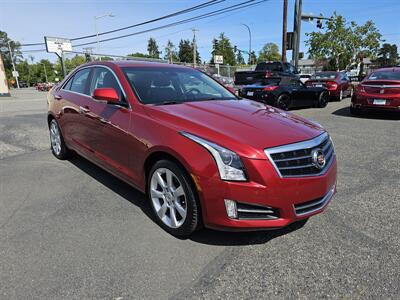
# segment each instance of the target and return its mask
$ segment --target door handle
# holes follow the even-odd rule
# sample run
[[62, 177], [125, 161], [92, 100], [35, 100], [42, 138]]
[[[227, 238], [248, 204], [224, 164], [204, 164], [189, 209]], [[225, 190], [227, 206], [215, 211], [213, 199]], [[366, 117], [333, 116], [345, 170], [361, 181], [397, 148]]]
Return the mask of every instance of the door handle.
[[88, 107], [84, 107], [80, 106], [79, 109], [79, 114], [86, 114], [90, 112], [89, 108]]
[[111, 122], [103, 118], [99, 118], [100, 122], [104, 124], [110, 124]]
[[54, 99], [57, 100], [61, 100], [62, 98], [62, 96], [58, 95], [54, 95]]

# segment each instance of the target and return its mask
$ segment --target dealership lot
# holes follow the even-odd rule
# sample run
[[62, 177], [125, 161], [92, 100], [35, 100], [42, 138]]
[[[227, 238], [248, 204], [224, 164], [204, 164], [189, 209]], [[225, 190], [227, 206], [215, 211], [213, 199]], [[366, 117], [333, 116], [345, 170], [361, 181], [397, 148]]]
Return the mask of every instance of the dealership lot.
[[318, 298], [322, 297], [343, 298], [400, 298], [400, 292], [400, 186], [400, 117], [379, 115], [357, 118], [349, 116], [349, 98], [339, 102], [330, 102], [325, 109], [301, 109], [292, 112], [321, 123], [330, 133], [335, 143], [339, 166], [338, 193], [325, 213], [311, 218], [301, 229], [295, 226], [277, 231], [249, 233], [223, 233], [207, 230], [197, 233], [189, 240], [179, 240], [166, 233], [154, 223], [143, 195], [85, 160], [77, 157], [67, 161], [58, 161], [50, 154], [46, 121], [46, 105], [45, 94], [29, 89], [13, 92], [13, 98], [0, 98], [0, 295], [5, 298], [125, 298], [207, 298]]

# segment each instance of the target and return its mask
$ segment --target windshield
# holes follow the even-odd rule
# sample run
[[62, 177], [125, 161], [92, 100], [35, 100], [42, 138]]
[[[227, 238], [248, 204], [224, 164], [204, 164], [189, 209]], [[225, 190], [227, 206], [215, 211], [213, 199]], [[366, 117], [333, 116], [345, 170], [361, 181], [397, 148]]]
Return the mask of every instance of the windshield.
[[336, 73], [328, 72], [320, 72], [322, 73], [318, 73], [312, 76], [311, 79], [335, 79], [336, 77]]
[[375, 72], [371, 74], [368, 78], [368, 80], [400, 80], [400, 71], [378, 71], [380, 72]]
[[210, 77], [201, 72], [194, 69], [169, 67], [156, 68], [150, 67], [128, 67], [122, 69], [136, 94], [142, 103], [147, 104], [171, 104], [188, 102], [193, 101], [220, 100], [226, 100], [237, 99], [234, 95]]

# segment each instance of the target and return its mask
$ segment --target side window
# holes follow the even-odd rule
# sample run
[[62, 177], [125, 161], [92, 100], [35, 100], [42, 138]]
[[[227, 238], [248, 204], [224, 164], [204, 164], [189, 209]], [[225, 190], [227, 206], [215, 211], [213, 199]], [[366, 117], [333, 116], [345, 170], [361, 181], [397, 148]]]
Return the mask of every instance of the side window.
[[72, 83], [73, 79], [73, 75], [64, 86], [63, 89], [68, 90], [72, 89], [71, 88]]
[[123, 100], [123, 95], [120, 87], [113, 73], [109, 70], [105, 68], [100, 67], [96, 67], [94, 70], [90, 87], [89, 91], [90, 95], [93, 95], [93, 91], [98, 88], [114, 88], [118, 94], [121, 100], [122, 98]]
[[[89, 94], [86, 89], [89, 76], [90, 72], [90, 69], [88, 68], [81, 70], [76, 73], [73, 78], [69, 90], [71, 90], [71, 91], [83, 94]], [[69, 82], [67, 85], [68, 86]]]

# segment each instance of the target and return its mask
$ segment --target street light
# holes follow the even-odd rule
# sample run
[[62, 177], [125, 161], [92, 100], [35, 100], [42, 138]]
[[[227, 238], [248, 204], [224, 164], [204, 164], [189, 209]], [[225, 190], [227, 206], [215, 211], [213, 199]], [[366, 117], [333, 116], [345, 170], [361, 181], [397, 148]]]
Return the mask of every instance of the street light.
[[109, 14], [106, 14], [98, 16], [94, 16], [95, 29], [96, 33], [96, 47], [98, 53], [99, 51], [99, 42], [98, 35], [99, 37], [97, 25], [97, 20], [105, 17], [116, 17], [111, 13], [107, 13]]
[[249, 37], [249, 63], [252, 64], [252, 60], [251, 45], [251, 32], [250, 27], [246, 24], [242, 23], [240, 24], [244, 26], [248, 29]]

